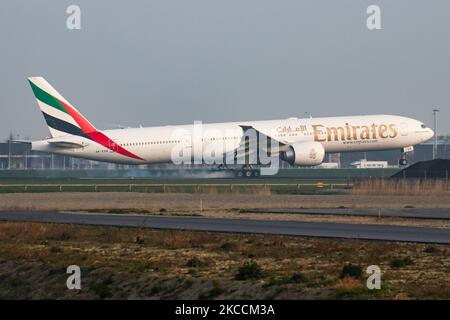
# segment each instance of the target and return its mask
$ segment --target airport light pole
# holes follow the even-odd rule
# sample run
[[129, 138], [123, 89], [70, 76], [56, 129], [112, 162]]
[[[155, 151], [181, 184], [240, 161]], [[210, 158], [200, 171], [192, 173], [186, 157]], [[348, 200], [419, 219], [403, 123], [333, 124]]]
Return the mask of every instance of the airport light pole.
[[8, 142], [8, 170], [12, 169], [11, 168], [11, 139], [9, 139]]
[[437, 109], [433, 109], [434, 123], [434, 135], [433, 152], [433, 160], [437, 158], [437, 136], [438, 138], [437, 129], [437, 112], [439, 112], [439, 110]]

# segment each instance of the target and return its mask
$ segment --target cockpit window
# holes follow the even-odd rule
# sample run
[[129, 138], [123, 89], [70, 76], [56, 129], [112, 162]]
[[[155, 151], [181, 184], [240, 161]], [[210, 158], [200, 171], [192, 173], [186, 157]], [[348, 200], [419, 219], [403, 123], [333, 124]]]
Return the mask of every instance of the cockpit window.
[[426, 128], [426, 125], [425, 124], [421, 124], [421, 128]]

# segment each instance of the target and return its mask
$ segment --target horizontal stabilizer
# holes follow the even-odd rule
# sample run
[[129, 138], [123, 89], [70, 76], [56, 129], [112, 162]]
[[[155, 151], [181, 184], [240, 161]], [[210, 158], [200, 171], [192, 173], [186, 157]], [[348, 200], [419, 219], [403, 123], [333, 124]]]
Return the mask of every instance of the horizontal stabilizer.
[[87, 143], [82, 141], [74, 141], [58, 139], [59, 140], [53, 139], [49, 139], [51, 140], [47, 140], [47, 141], [51, 146], [63, 148], [81, 148], [87, 146]]
[[33, 143], [29, 140], [8, 140], [7, 143], [19, 143], [26, 144], [30, 144]]

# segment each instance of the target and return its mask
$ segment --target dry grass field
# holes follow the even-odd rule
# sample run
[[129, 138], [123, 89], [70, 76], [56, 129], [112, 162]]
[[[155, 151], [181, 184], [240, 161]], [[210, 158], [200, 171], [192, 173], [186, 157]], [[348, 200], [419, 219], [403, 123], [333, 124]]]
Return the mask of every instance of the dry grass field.
[[[225, 298], [236, 299], [355, 299], [450, 299], [450, 246], [352, 240], [338, 240], [280, 236], [243, 235], [182, 231], [161, 231], [125, 228], [99, 227], [31, 223], [13, 223], [1, 222], [0, 227], [0, 298], [15, 299], [23, 298], [32, 299], [79, 299], [83, 298], [104, 299], [114, 298], [137, 299], [221, 299]], [[66, 286], [66, 267], [73, 264], [80, 265], [82, 272], [82, 290], [68, 290]], [[380, 266], [382, 273], [382, 290], [367, 290], [365, 268], [373, 264]], [[352, 265], [352, 272], [343, 272], [344, 266]]]
[[[431, 245], [407, 243], [262, 235], [228, 234], [201, 232], [28, 223], [0, 222], [0, 298], [13, 299], [108, 299], [112, 298], [139, 299], [259, 299], [450, 299], [450, 247], [445, 245]], [[213, 217], [296, 220], [332, 222], [393, 224], [450, 228], [448, 220], [359, 217], [341, 217], [283, 214], [242, 214], [239, 209], [279, 208], [450, 208], [450, 197], [445, 195], [414, 195], [393, 192], [389, 195], [370, 193], [368, 186], [361, 186], [361, 190], [345, 195], [210, 194], [138, 193], [126, 192], [79, 193], [73, 192], [53, 193], [26, 193], [0, 194], [0, 210], [50, 210], [173, 215], [199, 215]], [[82, 289], [73, 291], [66, 288], [66, 267], [73, 264], [80, 265], [82, 272]], [[382, 272], [382, 290], [368, 290], [365, 285], [367, 265], [379, 265]]]
[[66, 192], [61, 193], [53, 192], [49, 193], [22, 193], [0, 194], [0, 210], [61, 210], [116, 209], [136, 209], [152, 211], [165, 210], [197, 211], [201, 208], [217, 210], [263, 208], [406, 208], [450, 208], [450, 196], [409, 195], [380, 195], [375, 192], [367, 195], [283, 195], [235, 194], [198, 194], [111, 192], [92, 193], [74, 192]]
[[352, 195], [371, 195], [375, 194], [389, 196], [433, 196], [450, 197], [450, 184], [448, 180], [428, 179], [430, 180], [406, 180], [370, 179], [365, 179], [354, 182], [352, 189]]

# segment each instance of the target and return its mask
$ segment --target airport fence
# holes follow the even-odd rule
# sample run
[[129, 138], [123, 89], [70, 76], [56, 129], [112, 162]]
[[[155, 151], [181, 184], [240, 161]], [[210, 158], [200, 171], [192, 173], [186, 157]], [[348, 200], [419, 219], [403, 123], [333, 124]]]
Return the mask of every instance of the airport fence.
[[0, 193], [22, 193], [57, 192], [130, 192], [153, 193], [196, 193], [219, 194], [258, 194], [262, 195], [279, 194], [304, 194], [327, 193], [335, 193], [344, 192], [352, 187], [352, 183], [349, 181], [345, 183], [326, 183], [319, 181], [315, 183], [265, 183], [261, 184], [255, 183], [232, 183], [228, 184], [224, 183], [216, 184], [211, 183], [207, 184], [185, 184], [181, 183], [167, 184], [145, 184], [141, 183], [135, 184], [90, 184], [86, 183], [80, 184], [72, 184], [68, 183], [60, 184], [0, 184]]

